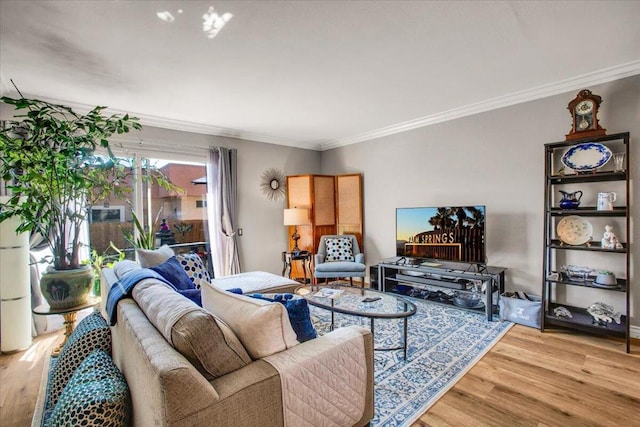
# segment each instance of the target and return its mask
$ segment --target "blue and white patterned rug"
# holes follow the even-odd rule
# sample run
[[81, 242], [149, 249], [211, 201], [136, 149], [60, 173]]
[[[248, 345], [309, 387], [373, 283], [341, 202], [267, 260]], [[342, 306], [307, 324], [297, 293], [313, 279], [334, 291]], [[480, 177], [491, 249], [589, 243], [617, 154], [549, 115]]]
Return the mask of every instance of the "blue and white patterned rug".
[[[403, 360], [402, 351], [375, 351], [375, 416], [370, 425], [377, 427], [407, 426], [416, 420], [465, 374], [509, 329], [513, 324], [509, 322], [488, 322], [483, 314], [469, 312], [452, 307], [413, 298], [408, 298], [416, 304], [417, 313], [409, 319], [407, 361]], [[395, 347], [401, 345], [402, 320], [375, 319], [375, 347]], [[329, 330], [330, 312], [310, 305], [312, 318], [320, 335]], [[370, 328], [370, 320], [336, 313], [335, 318], [336, 327], [353, 324]]]

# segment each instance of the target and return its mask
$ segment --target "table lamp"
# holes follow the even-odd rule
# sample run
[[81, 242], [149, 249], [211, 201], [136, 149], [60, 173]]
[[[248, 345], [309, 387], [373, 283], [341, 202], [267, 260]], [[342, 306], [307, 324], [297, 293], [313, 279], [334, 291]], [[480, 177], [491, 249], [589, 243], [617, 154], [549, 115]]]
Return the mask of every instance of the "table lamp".
[[294, 226], [294, 231], [291, 237], [294, 242], [294, 246], [291, 252], [295, 254], [300, 252], [300, 248], [298, 246], [298, 240], [300, 239], [300, 235], [298, 234], [297, 225], [303, 225], [308, 224], [308, 210], [300, 208], [292, 208], [284, 210], [284, 225], [289, 226]]

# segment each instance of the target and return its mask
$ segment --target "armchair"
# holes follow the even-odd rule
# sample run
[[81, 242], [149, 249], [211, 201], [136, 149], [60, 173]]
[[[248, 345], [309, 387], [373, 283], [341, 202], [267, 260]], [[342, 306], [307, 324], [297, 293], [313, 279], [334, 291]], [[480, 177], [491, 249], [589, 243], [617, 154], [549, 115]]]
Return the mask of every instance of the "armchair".
[[331, 278], [349, 278], [352, 286], [353, 284], [353, 277], [362, 277], [361, 286], [364, 287], [364, 279], [366, 270], [366, 266], [364, 262], [364, 253], [361, 254], [357, 240], [354, 235], [323, 235], [320, 240], [318, 250], [314, 257], [314, 274], [315, 278], [320, 279], [324, 278], [326, 283]]

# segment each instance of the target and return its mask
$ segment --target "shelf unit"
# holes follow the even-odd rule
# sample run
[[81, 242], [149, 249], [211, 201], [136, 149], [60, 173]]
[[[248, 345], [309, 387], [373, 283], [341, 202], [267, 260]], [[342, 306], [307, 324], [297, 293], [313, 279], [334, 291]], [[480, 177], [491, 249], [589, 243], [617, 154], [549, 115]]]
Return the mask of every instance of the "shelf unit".
[[[479, 308], [454, 307], [478, 313], [484, 313], [489, 321], [493, 320], [493, 315], [498, 313], [498, 307], [497, 298], [494, 304], [493, 294], [497, 293], [498, 298], [505, 290], [505, 276], [506, 268], [471, 264], [444, 263], [440, 265], [431, 267], [418, 264], [411, 264], [399, 263], [389, 260], [385, 260], [377, 265], [377, 277], [378, 289], [384, 292], [393, 292], [408, 295], [398, 291], [398, 285], [405, 286], [417, 291], [415, 296], [420, 297], [420, 291], [456, 291], [466, 293], [471, 292], [470, 287], [460, 285], [469, 281], [478, 281], [486, 284], [483, 306]], [[436, 299], [421, 297], [426, 300], [447, 305], [454, 305], [447, 299]]]
[[[630, 272], [630, 249], [627, 241], [631, 235], [629, 210], [630, 200], [629, 167], [630, 163], [629, 154], [630, 134], [626, 132], [611, 135], [545, 144], [545, 198], [543, 282], [542, 302], [543, 308], [542, 331], [554, 327], [568, 328], [592, 334], [624, 338], [626, 342], [626, 352], [630, 352], [630, 328], [629, 321], [631, 284], [628, 280]], [[613, 158], [594, 173], [564, 174], [557, 173], [562, 168], [561, 157], [571, 147], [588, 141], [605, 145], [613, 152], [624, 152], [624, 166], [622, 171], [614, 171]], [[558, 222], [564, 218], [575, 215], [603, 224], [611, 222], [616, 225], [614, 230], [622, 245], [621, 249], [604, 249], [599, 241], [600, 230], [595, 227], [590, 242], [583, 245], [570, 245], [561, 241], [556, 232]], [[615, 287], [602, 287], [593, 281], [594, 276], [581, 280], [572, 279], [560, 270], [562, 265], [575, 264], [568, 259], [595, 263], [587, 266], [596, 270], [611, 270], [610, 266], [614, 266], [617, 283]], [[607, 301], [614, 300], [619, 302], [621, 316], [620, 323], [613, 321], [609, 323], [596, 322], [587, 311], [589, 303], [585, 304], [586, 295], [593, 293], [594, 302], [602, 302], [612, 305]], [[576, 191], [578, 184], [586, 202], [593, 205], [582, 206], [575, 209], [563, 209], [558, 207], [560, 190], [564, 188]], [[613, 210], [598, 210], [595, 205], [598, 191], [603, 191], [603, 185], [607, 185], [607, 191], [615, 191], [619, 198]], [[567, 318], [554, 315], [554, 309], [560, 306], [567, 308], [573, 317]]]

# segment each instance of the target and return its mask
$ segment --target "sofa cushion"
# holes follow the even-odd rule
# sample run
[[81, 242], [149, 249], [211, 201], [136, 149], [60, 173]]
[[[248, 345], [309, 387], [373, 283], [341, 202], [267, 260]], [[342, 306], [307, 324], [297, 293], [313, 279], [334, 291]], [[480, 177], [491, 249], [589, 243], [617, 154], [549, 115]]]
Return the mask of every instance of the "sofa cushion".
[[195, 286], [176, 257], [177, 256], [173, 256], [164, 262], [156, 266], [149, 268], [158, 273], [165, 279], [174, 285], [177, 290], [182, 290], [195, 289]]
[[95, 349], [101, 349], [110, 355], [111, 351], [111, 334], [110, 329], [106, 321], [101, 315], [99, 311], [95, 311], [79, 322], [61, 351], [52, 370], [49, 386], [50, 391], [49, 398], [51, 406], [56, 404], [63, 390], [78, 367]]
[[134, 261], [130, 260], [120, 260], [113, 266], [113, 270], [118, 280], [131, 271], [141, 269], [141, 265]]
[[212, 279], [210, 283], [221, 289], [227, 290], [231, 288], [240, 288], [243, 293], [265, 293], [270, 292], [274, 293], [281, 292], [291, 292], [300, 286], [300, 283], [288, 278], [271, 273], [260, 271], [251, 271]]
[[274, 294], [270, 295], [256, 294], [248, 294], [252, 297], [280, 303], [284, 305], [286, 309], [293, 329], [299, 342], [304, 342], [317, 337], [317, 333], [310, 316], [307, 300], [299, 296], [288, 293], [283, 294]]
[[89, 426], [97, 425], [106, 426], [126, 426], [129, 422], [131, 410], [131, 400], [126, 380], [108, 355], [100, 349], [96, 349], [82, 362], [68, 382], [52, 412], [49, 420], [51, 426], [78, 426], [82, 425]]
[[325, 240], [326, 248], [326, 262], [345, 261], [354, 261], [353, 248], [353, 244], [351, 239], [342, 237], [340, 238], [328, 238]]
[[235, 334], [224, 322], [177, 293], [166, 285], [152, 280], [146, 280], [139, 283], [134, 289], [132, 293], [133, 298], [150, 321], [173, 347], [184, 356], [208, 379], [213, 379], [238, 369], [250, 363], [251, 359]]
[[166, 261], [170, 258], [175, 255], [174, 251], [167, 245], [163, 245], [159, 248], [154, 250], [142, 249], [136, 249], [136, 254], [141, 266], [145, 268], [148, 268], [156, 266]]
[[296, 335], [292, 327], [285, 307], [281, 304], [248, 297], [243, 295], [239, 295], [222, 290], [213, 285], [207, 284], [202, 289], [202, 297], [203, 307], [228, 324], [238, 337], [251, 357], [256, 360], [287, 349], [300, 343], [296, 340]]
[[335, 262], [316, 264], [316, 272], [322, 273], [327, 272], [363, 272], [366, 270], [366, 266], [360, 263], [343, 261], [333, 261]]
[[203, 281], [211, 283], [211, 278], [202, 260], [198, 254], [182, 254], [176, 256], [178, 260], [196, 288], [200, 289]]

